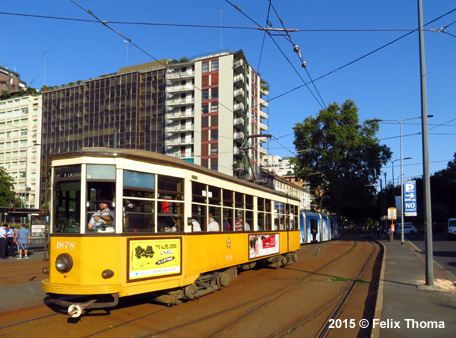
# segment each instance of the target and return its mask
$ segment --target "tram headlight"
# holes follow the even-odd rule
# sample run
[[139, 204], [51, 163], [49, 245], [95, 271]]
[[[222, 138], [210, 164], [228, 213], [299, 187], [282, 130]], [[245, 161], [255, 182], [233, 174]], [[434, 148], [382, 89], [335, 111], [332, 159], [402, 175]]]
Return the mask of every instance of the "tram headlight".
[[65, 253], [64, 254], [60, 254], [56, 259], [55, 264], [57, 270], [62, 273], [66, 273], [70, 271], [72, 269], [73, 265], [73, 261], [70, 255]]

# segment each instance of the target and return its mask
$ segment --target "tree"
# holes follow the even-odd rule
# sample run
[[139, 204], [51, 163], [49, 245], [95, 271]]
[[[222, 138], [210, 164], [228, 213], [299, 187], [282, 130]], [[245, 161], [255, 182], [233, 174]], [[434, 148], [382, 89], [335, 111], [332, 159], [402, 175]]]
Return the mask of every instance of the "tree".
[[14, 199], [15, 195], [13, 182], [14, 182], [13, 178], [9, 175], [3, 167], [0, 167], [0, 207], [10, 207], [11, 203]]
[[374, 121], [367, 121], [362, 124], [359, 124], [358, 109], [353, 101], [348, 100], [340, 106], [336, 103], [331, 104], [325, 109], [320, 111], [317, 117], [310, 116], [301, 123], [297, 123], [294, 128], [295, 136], [294, 144], [298, 152], [298, 156], [294, 159], [296, 176], [309, 182], [311, 189], [315, 192], [319, 208], [329, 210], [347, 218], [360, 225], [378, 209], [375, 205], [374, 185], [376, 184], [382, 165], [386, 164], [391, 157], [391, 150], [385, 145], [380, 145], [376, 135], [378, 131], [378, 123]]

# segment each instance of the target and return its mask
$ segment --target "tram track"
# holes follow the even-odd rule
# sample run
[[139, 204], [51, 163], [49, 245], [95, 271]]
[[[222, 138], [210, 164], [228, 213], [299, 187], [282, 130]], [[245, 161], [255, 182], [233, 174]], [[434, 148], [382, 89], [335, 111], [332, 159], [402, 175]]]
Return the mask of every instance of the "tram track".
[[356, 276], [356, 277], [351, 280], [349, 284], [336, 295], [311, 312], [300, 318], [286, 327], [284, 327], [270, 335], [266, 338], [280, 337], [284, 337], [288, 335], [298, 328], [324, 312], [328, 308], [335, 302], [338, 302], [331, 312], [331, 313], [324, 322], [317, 334], [315, 334], [315, 337], [323, 338], [327, 336], [330, 328], [330, 321], [331, 319], [335, 320], [345, 305], [350, 295], [359, 281], [366, 268], [370, 262], [376, 250], [375, 244], [373, 242], [369, 242], [372, 246], [372, 250], [361, 269]]
[[[220, 329], [216, 332], [208, 336], [208, 338], [215, 337], [224, 333], [228, 329], [240, 322], [244, 320], [249, 316], [260, 309], [264, 306], [275, 300], [282, 295], [290, 291], [294, 288], [305, 282], [309, 278], [318, 273], [322, 270], [335, 262], [355, 249], [357, 245], [357, 241], [354, 241], [353, 246], [348, 250], [344, 252], [339, 255], [316, 270], [309, 273], [296, 282], [290, 285], [285, 289], [277, 293], [266, 295], [263, 298], [271, 296], [266, 300], [234, 321], [226, 325]], [[275, 337], [277, 333], [270, 336]], [[312, 311], [311, 314], [315, 314], [315, 311]], [[318, 308], [316, 312], [321, 312]], [[329, 303], [333, 303], [332, 299]], [[327, 305], [323, 306], [326, 307]]]
[[[263, 284], [265, 279], [273, 280], [279, 277], [266, 277], [270, 274], [274, 275], [274, 271], [283, 270], [298, 273], [306, 272], [305, 276], [298, 276], [299, 280], [283, 285], [280, 290], [276, 290], [242, 302], [237, 305], [225, 304], [220, 310], [204, 314], [200, 317], [193, 315], [189, 318], [182, 318], [182, 322], [172, 324], [171, 322], [166, 325], [153, 325], [138, 335], [143, 337], [162, 336], [177, 336], [183, 332], [192, 332], [193, 327], [203, 327], [216, 321], [221, 324], [212, 333], [201, 336], [214, 337], [225, 334], [238, 325], [244, 323], [266, 306], [272, 306], [284, 295], [291, 294], [313, 276], [331, 276], [331, 273], [325, 274], [323, 270], [354, 250], [358, 245], [358, 241], [353, 241], [349, 249], [330, 259], [316, 269], [305, 271], [296, 267], [296, 265], [310, 259], [308, 254], [291, 265], [278, 269], [269, 269], [240, 280], [234, 281], [223, 290], [236, 289], [249, 282], [248, 288], [258, 279]], [[125, 309], [121, 308], [111, 312], [108, 317], [113, 325], [101, 327], [95, 326], [96, 330], [86, 328], [76, 336], [81, 337], [106, 336], [128, 333], [127, 336], [133, 334], [129, 328], [134, 327], [143, 327], [145, 323], [152, 323], [157, 316], [161, 318], [177, 316], [183, 308], [179, 306], [171, 307], [148, 303], [143, 301], [138, 308], [127, 306]], [[302, 326], [312, 319], [320, 315], [346, 294], [348, 287], [344, 287], [341, 291], [307, 314], [293, 324], [297, 327]], [[0, 331], [16, 326], [16, 331], [32, 323], [40, 327], [48, 325], [44, 323], [56, 316], [64, 316], [61, 312], [37, 317], [0, 327]], [[91, 311], [81, 319], [87, 324], [89, 321], [95, 324], [101, 324], [95, 311]], [[277, 331], [269, 337], [284, 336], [295, 329], [289, 325]], [[196, 304], [200, 299], [186, 303], [197, 312], [202, 307], [203, 303]], [[315, 248], [322, 248], [324, 253], [324, 245]], [[204, 296], [204, 300], [204, 304], [208, 302]], [[173, 312], [167, 314], [168, 310]], [[153, 311], [143, 311], [148, 309]], [[152, 304], [153, 308], [149, 309]]]

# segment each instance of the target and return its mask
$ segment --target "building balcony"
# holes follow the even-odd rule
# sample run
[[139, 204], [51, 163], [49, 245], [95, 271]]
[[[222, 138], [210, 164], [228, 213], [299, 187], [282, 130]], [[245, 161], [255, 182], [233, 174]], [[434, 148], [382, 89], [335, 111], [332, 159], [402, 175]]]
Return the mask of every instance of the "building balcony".
[[259, 111], [260, 113], [260, 118], [263, 119], [269, 119], [269, 114], [261, 110]]
[[269, 130], [269, 126], [267, 126], [267, 125], [263, 123], [259, 123], [260, 130], [263, 131], [267, 131]]
[[195, 76], [195, 72], [193, 71], [184, 71], [186, 72], [172, 71], [174, 72], [170, 72], [166, 73], [166, 79], [169, 80], [174, 81], [178, 81], [187, 80], [192, 78]]
[[262, 107], [268, 107], [269, 105], [269, 103], [262, 98], [259, 98], [260, 104]]
[[240, 84], [244, 83], [245, 79], [244, 81], [244, 76], [242, 73], [237, 75], [234, 78], [234, 83], [236, 84]]
[[166, 105], [169, 106], [175, 107], [176, 106], [181, 106], [190, 105], [194, 104], [194, 98], [188, 97], [188, 98], [170, 99], [166, 100]]
[[240, 102], [243, 102], [244, 100], [244, 90], [243, 88], [239, 88], [235, 90], [234, 91], [234, 98]]
[[235, 118], [233, 122], [233, 125], [236, 127], [243, 127], [244, 125], [244, 119], [242, 118]]
[[169, 120], [182, 120], [194, 118], [195, 114], [194, 115], [194, 111], [188, 111], [184, 112], [178, 111], [173, 111], [175, 110], [171, 108], [166, 114], [166, 119]]
[[193, 125], [186, 127], [188, 126], [175, 125], [171, 125], [165, 126], [165, 132], [168, 133], [172, 134], [175, 133], [180, 133], [193, 132], [194, 130], [194, 125], [192, 124]]
[[235, 132], [234, 135], [234, 139], [237, 140], [244, 140], [244, 133], [242, 132]]
[[235, 61], [233, 65], [233, 69], [234, 69], [236, 73], [242, 73], [243, 71], [243, 67], [245, 64], [245, 63], [243, 59], [238, 59], [240, 60]]
[[237, 102], [239, 103], [235, 103], [233, 109], [234, 107], [234, 112], [239, 111], [239, 112], [243, 112], [244, 110], [244, 105], [245, 104], [241, 103]]
[[165, 139], [165, 147], [178, 147], [188, 145], [192, 145], [194, 144], [194, 140], [193, 138], [190, 140], [184, 140], [179, 138], [177, 139]]
[[178, 85], [172, 86], [174, 85], [168, 86], [166, 88], [166, 92], [170, 94], [175, 94], [185, 92], [191, 92], [195, 89], [194, 88], [193, 84], [188, 84], [184, 85]]
[[186, 153], [182, 154], [180, 151], [170, 151], [172, 152], [167, 152], [166, 155], [171, 156], [175, 158], [182, 159], [187, 159], [194, 158], [194, 153]]

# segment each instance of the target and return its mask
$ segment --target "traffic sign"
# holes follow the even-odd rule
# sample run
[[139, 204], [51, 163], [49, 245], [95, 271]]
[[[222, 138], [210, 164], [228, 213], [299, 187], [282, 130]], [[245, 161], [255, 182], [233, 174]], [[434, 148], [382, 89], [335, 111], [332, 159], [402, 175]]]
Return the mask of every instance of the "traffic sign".
[[404, 190], [404, 215], [407, 216], [417, 216], [417, 211], [416, 190], [416, 181], [406, 181], [403, 188]]
[[389, 207], [391, 208], [388, 208], [388, 220], [396, 220], [397, 218], [397, 209], [393, 207]]

